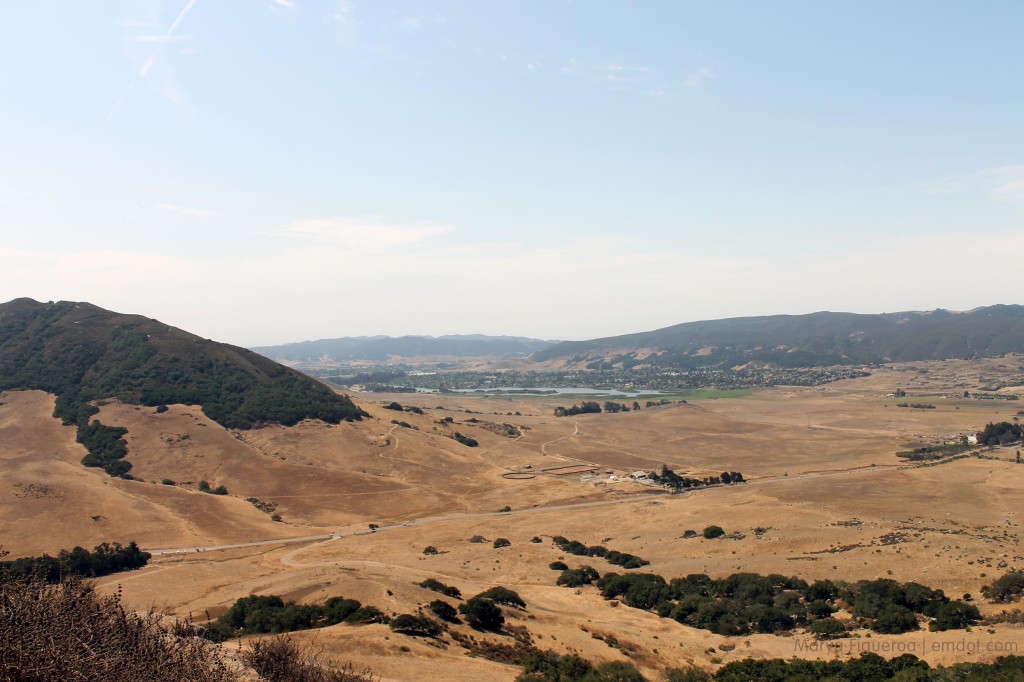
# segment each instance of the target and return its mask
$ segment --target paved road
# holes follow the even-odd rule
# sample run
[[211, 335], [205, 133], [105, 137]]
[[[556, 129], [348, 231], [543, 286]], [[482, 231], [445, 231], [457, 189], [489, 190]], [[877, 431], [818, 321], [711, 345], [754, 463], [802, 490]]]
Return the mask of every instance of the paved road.
[[188, 547], [144, 550], [155, 556], [176, 554], [226, 550], [251, 547], [264, 546], [321, 540], [328, 540], [334, 538], [334, 534], [315, 535], [289, 538], [283, 538], [252, 542], [199, 547]]

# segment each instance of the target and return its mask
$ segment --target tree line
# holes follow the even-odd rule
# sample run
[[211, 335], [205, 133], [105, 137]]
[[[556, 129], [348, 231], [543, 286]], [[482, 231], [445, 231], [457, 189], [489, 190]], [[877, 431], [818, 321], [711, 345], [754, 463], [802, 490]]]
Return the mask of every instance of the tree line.
[[977, 440], [979, 445], [986, 445], [993, 446], [1010, 444], [1021, 440], [1024, 435], [1024, 430], [1019, 423], [1005, 422], [995, 423], [988, 423], [983, 430], [977, 433]]
[[712, 476], [701, 478], [682, 477], [664, 464], [659, 472], [653, 472], [649, 473], [651, 480], [671, 488], [676, 491], [699, 487], [717, 485], [732, 485], [746, 482], [742, 473], [726, 471], [717, 476]]
[[[583, 401], [579, 404], [574, 404], [570, 407], [558, 406], [554, 408], [554, 416], [558, 417], [573, 416], [581, 414], [614, 413], [636, 411], [641, 409], [640, 403], [634, 400], [631, 405], [610, 401], [606, 401], [602, 404], [595, 401]], [[646, 401], [645, 406], [649, 408], [669, 404], [673, 401], [662, 399], [655, 401]], [[677, 402], [686, 403], [684, 399]]]
[[126, 546], [116, 543], [100, 543], [91, 552], [77, 545], [71, 550], [61, 550], [56, 557], [45, 554], [33, 557], [24, 557], [13, 560], [0, 562], [0, 570], [6, 574], [17, 579], [37, 579], [50, 584], [55, 584], [68, 577], [89, 578], [105, 576], [113, 573], [141, 568], [147, 564], [152, 554], [142, 551], [133, 540]]
[[[831, 637], [843, 635], [849, 627], [864, 627], [880, 633], [895, 634], [917, 630], [921, 616], [928, 620], [929, 629], [935, 631], [965, 628], [980, 621], [981, 615], [975, 605], [949, 599], [944, 593], [913, 582], [902, 584], [888, 578], [854, 583], [820, 580], [810, 584], [799, 578], [774, 574], [765, 576], [742, 572], [717, 580], [702, 573], [666, 581], [661, 575], [649, 573], [618, 574], [608, 573], [600, 577], [589, 567], [584, 567], [604, 598], [620, 600], [628, 606], [656, 612], [659, 616], [724, 636], [787, 632], [804, 626], [818, 636]], [[855, 618], [848, 624], [832, 617], [840, 609], [848, 609]]]
[[555, 536], [552, 541], [561, 550], [567, 553], [579, 556], [586, 556], [603, 558], [612, 564], [628, 569], [639, 568], [649, 564], [650, 562], [636, 555], [610, 550], [601, 545], [589, 546], [575, 540], [569, 540], [562, 536]]

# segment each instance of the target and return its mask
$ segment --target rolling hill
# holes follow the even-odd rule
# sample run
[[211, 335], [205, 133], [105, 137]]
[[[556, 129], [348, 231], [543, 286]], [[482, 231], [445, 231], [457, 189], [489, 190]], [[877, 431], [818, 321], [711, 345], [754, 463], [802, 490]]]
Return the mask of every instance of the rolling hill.
[[169, 404], [200, 405], [208, 417], [224, 427], [246, 429], [265, 424], [291, 425], [308, 418], [334, 423], [359, 419], [366, 414], [345, 397], [306, 376], [245, 349], [210, 341], [149, 318], [111, 312], [88, 303], [70, 302], [42, 303], [23, 297], [0, 305], [0, 389], [37, 389], [58, 395], [53, 415], [78, 426], [78, 439], [91, 451], [86, 463], [104, 468], [114, 476], [127, 473], [119, 430], [89, 419], [99, 410], [91, 402], [110, 398], [137, 405], [158, 406]]
[[736, 318], [685, 323], [647, 332], [583, 341], [563, 342], [532, 354], [531, 359], [538, 362], [622, 362], [630, 366], [642, 362], [656, 365], [686, 367], [726, 367], [752, 362], [769, 363], [786, 367], [801, 367], [905, 361], [980, 358], [1024, 351], [1024, 305], [995, 305], [964, 312], [941, 310], [876, 314], [821, 312], [803, 315], [782, 315]]

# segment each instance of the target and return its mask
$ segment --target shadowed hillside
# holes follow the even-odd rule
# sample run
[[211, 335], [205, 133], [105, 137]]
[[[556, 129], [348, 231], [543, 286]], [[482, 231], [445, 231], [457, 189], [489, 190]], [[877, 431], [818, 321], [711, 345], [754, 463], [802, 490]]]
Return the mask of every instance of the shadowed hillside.
[[642, 362], [663, 366], [690, 367], [726, 367], [753, 361], [788, 367], [801, 367], [943, 359], [971, 359], [1024, 351], [1024, 305], [995, 305], [961, 313], [944, 310], [875, 314], [821, 312], [804, 315], [781, 315], [739, 318], [685, 323], [653, 331], [577, 342], [564, 342], [533, 354], [532, 359], [538, 361], [561, 359], [578, 362], [612, 358], [630, 365], [638, 364], [637, 351], [654, 351], [653, 355], [643, 358]]

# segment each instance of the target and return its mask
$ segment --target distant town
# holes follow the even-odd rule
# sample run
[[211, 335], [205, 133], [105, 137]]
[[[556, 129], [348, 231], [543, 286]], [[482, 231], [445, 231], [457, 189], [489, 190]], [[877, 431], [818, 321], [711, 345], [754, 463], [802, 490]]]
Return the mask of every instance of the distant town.
[[778, 385], [815, 386], [843, 379], [870, 376], [867, 368], [843, 366], [804, 368], [683, 369], [641, 368], [596, 370], [565, 370], [543, 371], [528, 370], [476, 371], [452, 370], [439, 366], [433, 371], [425, 371], [421, 368], [393, 368], [355, 371], [351, 373], [337, 370], [306, 370], [309, 374], [338, 385], [349, 387], [358, 386], [366, 392], [459, 391], [473, 390], [490, 391], [502, 389], [543, 393], [568, 388], [589, 388], [597, 390], [612, 390], [630, 393], [641, 391], [664, 393], [681, 390], [705, 389], [734, 390]]

